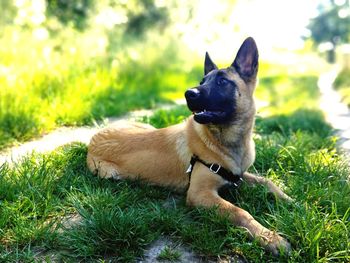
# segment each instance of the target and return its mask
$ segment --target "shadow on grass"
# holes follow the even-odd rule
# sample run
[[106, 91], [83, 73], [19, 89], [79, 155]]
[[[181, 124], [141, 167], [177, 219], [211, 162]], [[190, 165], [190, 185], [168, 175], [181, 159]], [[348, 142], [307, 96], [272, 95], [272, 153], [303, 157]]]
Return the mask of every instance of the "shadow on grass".
[[290, 114], [275, 115], [270, 117], [265, 118], [257, 117], [256, 122], [256, 132], [260, 134], [269, 134], [273, 132], [277, 132], [282, 134], [286, 136], [290, 135], [295, 132], [301, 131], [318, 134], [321, 137], [326, 137], [332, 134], [332, 130], [331, 126], [325, 123], [324, 116], [322, 112], [318, 110], [304, 109], [300, 109]]

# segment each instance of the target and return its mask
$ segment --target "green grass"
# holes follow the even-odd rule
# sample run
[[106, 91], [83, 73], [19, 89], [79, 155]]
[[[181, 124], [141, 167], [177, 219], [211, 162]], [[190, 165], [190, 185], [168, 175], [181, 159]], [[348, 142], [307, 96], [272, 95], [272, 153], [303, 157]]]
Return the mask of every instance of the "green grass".
[[[193, 79], [193, 75], [162, 66], [158, 67], [159, 61], [155, 60], [152, 65], [141, 65], [130, 63], [117, 73], [103, 63], [94, 65], [90, 68], [76, 69], [66, 75], [55, 77], [43, 73], [35, 78], [34, 83], [27, 83], [23, 89], [5, 89], [1, 91], [0, 102], [0, 149], [16, 141], [24, 141], [51, 129], [57, 126], [68, 125], [85, 125], [109, 116], [120, 116], [131, 110], [146, 108], [152, 108], [161, 103], [173, 103], [166, 96], [165, 92], [175, 91], [179, 89], [185, 89]], [[182, 83], [177, 78], [183, 78]]]
[[[244, 185], [237, 191], [226, 192], [224, 197], [248, 211], [265, 226], [281, 233], [291, 242], [293, 249], [291, 255], [275, 259], [255, 242], [249, 241], [244, 230], [234, 227], [227, 218], [218, 215], [215, 210], [193, 209], [185, 206], [185, 196], [175, 193], [168, 189], [150, 186], [137, 182], [103, 180], [92, 175], [86, 168], [86, 146], [81, 144], [68, 145], [44, 155], [29, 155], [26, 159], [12, 167], [6, 164], [0, 167], [0, 262], [29, 262], [53, 258], [64, 261], [94, 261], [98, 260], [130, 262], [141, 256], [147, 246], [161, 236], [167, 235], [176, 242], [184, 244], [208, 258], [233, 254], [239, 254], [250, 262], [348, 262], [350, 258], [349, 232], [350, 228], [350, 204], [349, 167], [336, 147], [331, 128], [325, 123], [321, 113], [309, 105], [314, 105], [318, 95], [313, 76], [302, 80], [287, 80], [301, 85], [285, 84], [285, 89], [292, 89], [297, 94], [303, 93], [298, 103], [292, 103], [293, 95], [283, 99], [287, 107], [274, 101], [277, 86], [262, 86], [260, 92], [271, 98], [271, 108], [269, 116], [257, 118], [255, 139], [257, 154], [256, 161], [251, 171], [270, 178], [296, 200], [292, 205], [276, 199], [262, 187], [249, 187]], [[180, 106], [169, 111], [159, 110], [151, 117], [142, 119], [158, 127], [162, 127], [182, 121], [190, 112], [184, 107]], [[70, 224], [66, 220], [73, 215], [78, 215], [78, 222]], [[305, 81], [312, 85], [307, 85], [311, 90], [305, 93]], [[274, 114], [276, 108], [278, 104], [282, 114]], [[282, 94], [293, 93], [289, 90], [279, 90]], [[281, 83], [273, 79], [272, 83]]]
[[181, 253], [174, 248], [168, 247], [170, 246], [165, 246], [164, 248], [159, 254], [157, 258], [159, 260], [165, 260], [173, 262], [178, 261], [179, 261], [181, 257]]
[[256, 97], [260, 100], [269, 102], [267, 106], [260, 108], [258, 114], [262, 114], [264, 116], [286, 114], [290, 114], [299, 109], [314, 109], [318, 107], [318, 99], [317, 78], [318, 77], [313, 75], [309, 76], [302, 75], [298, 76], [289, 76], [282, 73], [280, 75], [261, 77], [259, 83], [259, 85], [255, 93]]
[[187, 107], [188, 106], [182, 105], [178, 105], [168, 110], [164, 110], [162, 109], [155, 111], [153, 115], [149, 116], [145, 116], [139, 120], [142, 122], [149, 123], [153, 126], [157, 128], [161, 128], [176, 124], [181, 122], [185, 120], [191, 113]]
[[[202, 71], [194, 61], [188, 62], [186, 67], [182, 66], [182, 58], [175, 42], [167, 43], [163, 38], [161, 47], [155, 49], [153, 41], [159, 45], [160, 39], [145, 40], [141, 43], [116, 43], [116, 51], [107, 51], [98, 53], [97, 48], [91, 46], [98, 37], [90, 32], [90, 41], [85, 34], [67, 30], [54, 37], [44, 41], [36, 41], [31, 37], [30, 32], [22, 31], [17, 32], [13, 27], [4, 31], [0, 37], [0, 55], [1, 59], [0, 72], [0, 150], [18, 142], [22, 142], [49, 131], [59, 126], [88, 125], [109, 116], [120, 116], [132, 110], [148, 108], [153, 108], [160, 104], [170, 104], [175, 96], [183, 95], [183, 91], [198, 81], [201, 77]], [[13, 40], [13, 35], [17, 36], [17, 41]]]

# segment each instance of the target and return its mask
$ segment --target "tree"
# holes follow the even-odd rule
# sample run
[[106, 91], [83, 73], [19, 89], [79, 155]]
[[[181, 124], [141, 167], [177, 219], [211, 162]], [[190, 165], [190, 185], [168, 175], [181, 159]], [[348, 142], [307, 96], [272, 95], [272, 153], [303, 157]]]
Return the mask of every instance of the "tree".
[[87, 23], [89, 12], [93, 12], [94, 4], [93, 0], [81, 0], [77, 1], [61, 0], [46, 0], [47, 4], [47, 15], [56, 17], [61, 23], [65, 25], [71, 23], [76, 29], [81, 30], [85, 29], [87, 27]]
[[316, 44], [320, 44], [329, 43], [328, 57], [327, 58], [329, 62], [334, 63], [336, 59], [335, 53], [336, 49], [339, 44], [349, 42], [350, 30], [350, 5], [349, 0], [330, 0], [330, 1], [319, 6], [319, 15], [312, 19], [311, 20], [308, 28], [311, 32], [311, 37]]
[[17, 12], [16, 8], [11, 0], [4, 0], [0, 1], [0, 25], [8, 24], [13, 22], [14, 17], [15, 17]]
[[55, 17], [64, 25], [71, 24], [75, 28], [79, 30], [85, 30], [89, 25], [89, 20], [98, 10], [98, 4], [100, 7], [113, 9], [117, 13], [122, 10], [126, 13], [127, 17], [125, 25], [126, 30], [129, 34], [140, 35], [144, 33], [149, 28], [156, 26], [166, 26], [168, 23], [168, 15], [165, 7], [158, 7], [155, 2], [155, 0], [130, 0], [126, 2], [115, 0], [106, 0], [99, 3], [93, 0], [78, 0], [74, 1], [66, 0], [46, 0], [47, 6], [47, 15], [50, 16]]

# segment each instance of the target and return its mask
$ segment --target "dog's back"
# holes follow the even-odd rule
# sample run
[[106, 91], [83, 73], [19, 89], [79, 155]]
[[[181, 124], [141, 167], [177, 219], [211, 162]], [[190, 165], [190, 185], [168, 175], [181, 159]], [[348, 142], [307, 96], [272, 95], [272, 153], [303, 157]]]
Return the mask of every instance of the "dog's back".
[[135, 179], [139, 178], [158, 185], [171, 186], [177, 188], [185, 188], [188, 183], [188, 177], [185, 173], [186, 163], [190, 158], [184, 126], [187, 125], [185, 123], [162, 129], [156, 129], [152, 127], [137, 123], [123, 123], [113, 127], [109, 127], [102, 130], [92, 137], [89, 147], [87, 162], [89, 169], [99, 174], [99, 176], [106, 178], [126, 178]]

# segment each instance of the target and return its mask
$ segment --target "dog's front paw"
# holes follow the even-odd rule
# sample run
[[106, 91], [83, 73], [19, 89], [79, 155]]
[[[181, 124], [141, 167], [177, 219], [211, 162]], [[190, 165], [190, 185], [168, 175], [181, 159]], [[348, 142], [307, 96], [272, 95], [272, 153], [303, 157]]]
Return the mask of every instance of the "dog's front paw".
[[290, 203], [294, 203], [296, 201], [294, 199], [287, 195], [288, 194], [283, 193], [283, 196], [281, 198], [286, 201]]
[[290, 243], [285, 239], [279, 235], [275, 232], [271, 231], [268, 232], [261, 236], [261, 237], [264, 244], [267, 250], [269, 251], [275, 256], [290, 254], [290, 253], [292, 249]]

